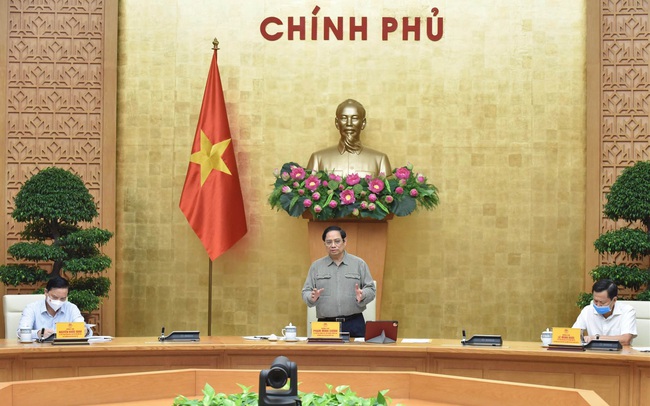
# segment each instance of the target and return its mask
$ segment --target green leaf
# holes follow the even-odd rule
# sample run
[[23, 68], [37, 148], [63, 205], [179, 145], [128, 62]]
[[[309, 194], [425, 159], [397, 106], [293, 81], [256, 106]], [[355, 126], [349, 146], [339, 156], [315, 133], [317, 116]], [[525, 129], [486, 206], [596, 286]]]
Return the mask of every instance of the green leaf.
[[102, 254], [95, 257], [85, 258], [75, 258], [63, 261], [62, 269], [75, 275], [78, 273], [100, 273], [109, 268], [112, 262], [108, 256]]
[[48, 275], [46, 271], [36, 266], [32, 266], [24, 264], [10, 264], [8, 265], [0, 265], [0, 282], [6, 285], [13, 286], [19, 286], [25, 284], [30, 285], [42, 282], [47, 281]]
[[96, 296], [101, 297], [107, 297], [110, 290], [111, 282], [109, 278], [105, 277], [83, 277], [79, 278], [74, 278], [70, 280], [70, 290], [87, 290], [91, 292]]
[[647, 233], [643, 230], [627, 228], [620, 228], [622, 229], [608, 231], [600, 236], [594, 243], [595, 248], [601, 253], [609, 253], [614, 254], [618, 252], [625, 252], [633, 259], [639, 259], [650, 254], [650, 240]]
[[75, 224], [81, 221], [90, 222], [98, 215], [96, 203], [81, 178], [77, 175], [57, 167], [50, 167], [42, 170], [27, 180], [15, 197], [15, 208], [11, 215], [17, 222], [28, 222], [42, 219], [48, 223], [57, 222]]
[[298, 201], [299, 196], [296, 193], [295, 200], [292, 192], [287, 194], [283, 194], [280, 200], [282, 206], [285, 211], [289, 214], [294, 217], [299, 217], [305, 210], [305, 208], [301, 201], [300, 205], [295, 203]]
[[591, 271], [592, 280], [610, 279], [619, 286], [623, 286], [629, 288], [637, 290], [646, 285], [650, 284], [650, 272], [646, 269], [639, 269], [636, 265], [616, 264], [610, 265], [602, 265], [595, 268]]
[[67, 257], [65, 252], [61, 247], [54, 245], [49, 245], [39, 241], [40, 242], [19, 242], [12, 245], [8, 250], [9, 254], [15, 259], [33, 261], [61, 261]]
[[70, 290], [68, 296], [69, 301], [77, 306], [81, 312], [85, 312], [88, 313], [93, 311], [98, 310], [101, 304], [101, 299], [93, 294], [93, 292], [88, 290]]
[[395, 201], [394, 213], [398, 216], [405, 216], [411, 214], [416, 208], [416, 202], [414, 198], [410, 196], [403, 196], [399, 201]]

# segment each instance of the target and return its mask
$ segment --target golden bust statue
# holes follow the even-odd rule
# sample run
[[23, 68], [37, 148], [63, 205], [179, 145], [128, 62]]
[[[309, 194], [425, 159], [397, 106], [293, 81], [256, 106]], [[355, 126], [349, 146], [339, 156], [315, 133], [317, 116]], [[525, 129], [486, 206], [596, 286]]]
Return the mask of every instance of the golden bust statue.
[[312, 153], [306, 168], [308, 171], [315, 170], [326, 170], [341, 176], [356, 172], [361, 177], [368, 175], [376, 176], [382, 173], [387, 177], [392, 173], [390, 163], [386, 154], [363, 146], [360, 139], [360, 134], [366, 124], [366, 114], [365, 109], [357, 100], [348, 99], [340, 104], [336, 109], [335, 125], [340, 133], [340, 141], [337, 145]]

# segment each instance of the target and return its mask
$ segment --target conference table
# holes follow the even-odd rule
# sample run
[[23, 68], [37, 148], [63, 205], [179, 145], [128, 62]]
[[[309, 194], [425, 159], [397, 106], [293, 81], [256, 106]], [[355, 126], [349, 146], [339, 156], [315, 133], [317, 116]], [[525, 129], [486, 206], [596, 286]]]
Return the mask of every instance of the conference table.
[[23, 344], [14, 339], [0, 340], [0, 382], [89, 376], [184, 369], [210, 369], [259, 370], [268, 368], [277, 356], [284, 355], [297, 364], [300, 370], [341, 371], [401, 371], [422, 372], [483, 379], [593, 390], [611, 405], [650, 406], [650, 354], [625, 347], [620, 351], [552, 351], [542, 347], [540, 343], [505, 341], [501, 347], [462, 346], [459, 340], [433, 339], [422, 342], [400, 342], [392, 344], [377, 344], [353, 342], [339, 344], [254, 340], [241, 337], [212, 337], [200, 337], [200, 342], [159, 342], [157, 337], [117, 337], [110, 341], [74, 346], [56, 346], [46, 343], [33, 343]]

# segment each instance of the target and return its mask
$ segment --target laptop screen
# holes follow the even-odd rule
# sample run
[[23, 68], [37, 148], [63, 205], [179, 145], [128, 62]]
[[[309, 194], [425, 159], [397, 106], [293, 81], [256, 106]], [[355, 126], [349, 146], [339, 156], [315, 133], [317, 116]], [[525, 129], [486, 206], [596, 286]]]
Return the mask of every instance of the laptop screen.
[[367, 321], [366, 323], [365, 342], [376, 343], [393, 343], [397, 342], [398, 330], [398, 321], [394, 320], [380, 320], [376, 321]]

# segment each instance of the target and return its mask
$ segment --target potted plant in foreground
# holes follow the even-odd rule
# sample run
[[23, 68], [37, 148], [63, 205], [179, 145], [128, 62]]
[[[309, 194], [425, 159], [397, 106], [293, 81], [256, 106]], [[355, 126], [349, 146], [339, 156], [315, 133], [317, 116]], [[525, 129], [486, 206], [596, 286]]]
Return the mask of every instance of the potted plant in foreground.
[[[24, 223], [24, 230], [19, 234], [23, 240], [10, 246], [8, 252], [17, 262], [0, 266], [0, 282], [6, 285], [13, 286], [28, 284], [41, 284], [54, 276], [66, 276], [70, 282], [69, 300], [78, 306], [82, 312], [89, 313], [99, 308], [102, 298], [107, 297], [110, 287], [110, 280], [101, 274], [111, 266], [111, 259], [98, 249], [108, 242], [113, 235], [110, 231], [95, 227], [83, 228], [80, 223], [93, 221], [98, 215], [97, 206], [92, 196], [79, 176], [60, 168], [51, 167], [42, 170], [27, 180], [15, 197], [15, 207], [11, 215], [18, 223]], [[51, 264], [51, 271], [47, 271], [40, 266]]]
[[[364, 406], [389, 405], [391, 400], [389, 397], [385, 396], [388, 390], [383, 390], [378, 392], [376, 397], [366, 398], [360, 397], [347, 386], [340, 386], [335, 388], [331, 385], [326, 385], [329, 391], [322, 395], [299, 392], [300, 400], [303, 406], [355, 405]], [[174, 400], [173, 406], [210, 406], [233, 405], [258, 405], [259, 401], [259, 397], [257, 393], [250, 391], [251, 387], [239, 385], [243, 392], [236, 394], [231, 394], [217, 393], [212, 386], [206, 383], [203, 390], [204, 398], [196, 399], [189, 399], [184, 396], [180, 395]]]

